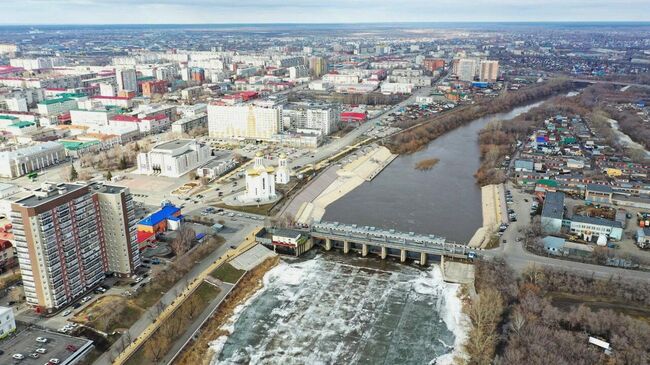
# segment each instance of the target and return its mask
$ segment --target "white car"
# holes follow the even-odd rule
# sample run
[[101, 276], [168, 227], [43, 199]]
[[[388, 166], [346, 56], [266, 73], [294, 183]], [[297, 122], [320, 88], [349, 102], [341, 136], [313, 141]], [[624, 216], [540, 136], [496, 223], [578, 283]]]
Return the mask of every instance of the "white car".
[[91, 296], [87, 296], [83, 298], [82, 298], [81, 302], [84, 303], [88, 301], [92, 298]]
[[51, 358], [50, 360], [49, 358], [49, 363], [54, 364], [59, 364], [59, 362], [60, 362], [58, 358]]
[[38, 348], [34, 351], [41, 354], [45, 354], [47, 351], [47, 349], [43, 348]]
[[37, 342], [42, 343], [47, 343], [48, 341], [48, 339], [44, 337], [37, 337], [36, 340]]
[[63, 316], [67, 316], [71, 314], [71, 310], [69, 309], [67, 310], [65, 310], [62, 314]]
[[17, 353], [12, 355], [12, 358], [16, 360], [20, 360], [24, 359], [24, 355]]

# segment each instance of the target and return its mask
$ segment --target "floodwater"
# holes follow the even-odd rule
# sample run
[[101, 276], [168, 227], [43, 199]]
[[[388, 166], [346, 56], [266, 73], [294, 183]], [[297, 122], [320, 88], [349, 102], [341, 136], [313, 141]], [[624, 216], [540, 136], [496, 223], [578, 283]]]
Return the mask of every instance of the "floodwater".
[[228, 328], [231, 334], [217, 339], [211, 345], [216, 352], [211, 364], [431, 364], [451, 364], [455, 347], [459, 348], [465, 332], [460, 302], [456, 296], [458, 285], [443, 283], [437, 266], [424, 270], [385, 261], [379, 270], [376, 260], [326, 254], [303, 262], [281, 263], [264, 277], [264, 287], [237, 312]]
[[[491, 121], [511, 119], [542, 103], [539, 102], [516, 108], [509, 112], [496, 114], [477, 119], [434, 140], [424, 149], [410, 155], [402, 155], [397, 158], [376, 177], [371, 181], [363, 184], [345, 196], [329, 205], [322, 220], [379, 227], [389, 229], [441, 236], [458, 243], [468, 243], [475, 231], [482, 225], [481, 192], [473, 176], [479, 168], [480, 159], [478, 141], [478, 133]], [[429, 171], [420, 171], [413, 168], [418, 161], [435, 157], [440, 161]]]

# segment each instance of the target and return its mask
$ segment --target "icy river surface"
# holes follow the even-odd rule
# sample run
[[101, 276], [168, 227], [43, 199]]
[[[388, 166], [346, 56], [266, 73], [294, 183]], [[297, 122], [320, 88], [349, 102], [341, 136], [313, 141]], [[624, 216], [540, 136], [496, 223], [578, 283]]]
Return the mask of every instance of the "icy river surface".
[[459, 286], [443, 282], [437, 265], [424, 270], [388, 262], [327, 254], [300, 262], [282, 263], [265, 275], [263, 288], [238, 309], [225, 328], [231, 335], [219, 337], [211, 343], [214, 353], [213, 364], [450, 364], [465, 335], [465, 320], [461, 314], [460, 302], [456, 295]]

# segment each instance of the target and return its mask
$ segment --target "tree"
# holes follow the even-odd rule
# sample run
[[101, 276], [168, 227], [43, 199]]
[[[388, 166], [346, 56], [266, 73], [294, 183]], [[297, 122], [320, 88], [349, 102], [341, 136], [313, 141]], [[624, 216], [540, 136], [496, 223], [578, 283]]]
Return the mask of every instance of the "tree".
[[113, 176], [112, 175], [111, 171], [110, 170], [106, 173], [105, 177], [107, 181], [111, 181]]
[[72, 182], [77, 180], [78, 178], [78, 173], [75, 168], [73, 163], [70, 168], [69, 175], [69, 181], [71, 181]]
[[177, 231], [177, 235], [171, 243], [170, 246], [175, 255], [178, 257], [182, 255], [189, 250], [193, 241], [196, 237], [195, 232], [193, 229], [186, 225], [181, 225], [180, 229]]
[[128, 168], [128, 162], [126, 158], [126, 156], [122, 155], [121, 159], [120, 157], [118, 168], [121, 170], [124, 170]]
[[156, 333], [150, 338], [146, 341], [145, 352], [146, 355], [152, 362], [157, 363], [167, 351], [170, 343], [170, 338], [161, 334], [162, 333]]

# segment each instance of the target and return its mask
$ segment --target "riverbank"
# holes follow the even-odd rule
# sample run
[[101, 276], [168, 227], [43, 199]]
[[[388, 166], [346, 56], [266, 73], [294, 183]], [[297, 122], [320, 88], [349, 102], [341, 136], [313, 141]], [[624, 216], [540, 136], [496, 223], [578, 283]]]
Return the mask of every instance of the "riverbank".
[[482, 210], [483, 224], [476, 232], [470, 241], [468, 245], [475, 248], [486, 248], [492, 240], [500, 224], [507, 223], [507, 217], [505, 213], [507, 210], [505, 202], [505, 188], [503, 184], [492, 184], [481, 187], [481, 194]]
[[[339, 169], [326, 171], [322, 176], [317, 177], [317, 179], [322, 179], [322, 182], [312, 182], [303, 193], [305, 199], [301, 204], [295, 214], [296, 222], [307, 225], [314, 221], [320, 221], [324, 215], [327, 207], [334, 202], [347, 194], [365, 182], [371, 181], [387, 166], [398, 156], [393, 154], [386, 147], [377, 147], [358, 157]], [[333, 173], [337, 174], [333, 180]]]

